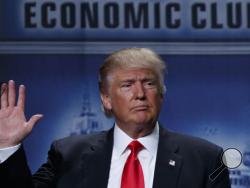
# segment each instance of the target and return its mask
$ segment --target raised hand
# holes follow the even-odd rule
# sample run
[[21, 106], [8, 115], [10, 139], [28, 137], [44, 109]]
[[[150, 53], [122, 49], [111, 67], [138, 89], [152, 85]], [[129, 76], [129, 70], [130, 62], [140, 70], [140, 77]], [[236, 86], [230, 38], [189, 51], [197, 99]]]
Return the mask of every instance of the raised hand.
[[0, 148], [2, 148], [14, 146], [20, 143], [32, 130], [37, 121], [43, 117], [43, 115], [39, 114], [34, 115], [27, 121], [24, 113], [25, 105], [25, 86], [20, 84], [19, 88], [17, 104], [16, 103], [16, 97], [15, 84], [13, 80], [10, 80], [8, 84], [4, 83], [3, 83], [1, 87], [0, 116]]

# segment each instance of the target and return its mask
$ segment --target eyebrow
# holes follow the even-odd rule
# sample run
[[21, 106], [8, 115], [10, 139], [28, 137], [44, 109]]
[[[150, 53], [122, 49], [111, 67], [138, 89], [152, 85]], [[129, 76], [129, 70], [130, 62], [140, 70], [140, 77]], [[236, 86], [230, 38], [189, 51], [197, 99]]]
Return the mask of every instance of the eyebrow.
[[123, 83], [132, 82], [136, 81], [136, 79], [123, 79], [125, 80], [120, 80], [119, 83]]
[[[118, 82], [120, 83], [131, 83], [136, 81], [137, 79], [131, 78], [127, 78], [129, 79], [125, 79]], [[144, 79], [139, 79], [140, 81], [144, 82], [149, 81], [153, 81], [154, 82], [158, 79], [154, 78], [142, 78]]]

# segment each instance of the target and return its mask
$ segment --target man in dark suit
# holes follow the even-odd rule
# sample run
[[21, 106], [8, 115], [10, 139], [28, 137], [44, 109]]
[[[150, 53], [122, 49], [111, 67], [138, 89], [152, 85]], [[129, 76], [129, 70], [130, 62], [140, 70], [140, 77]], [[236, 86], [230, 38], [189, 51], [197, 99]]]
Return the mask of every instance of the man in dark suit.
[[9, 187], [46, 188], [55, 187], [66, 188], [70, 187], [77, 188], [158, 188], [230, 188], [228, 170], [224, 170], [214, 179], [208, 178], [221, 164], [222, 149], [215, 145], [204, 140], [164, 130], [157, 120], [165, 91], [164, 78], [165, 64], [158, 55], [148, 48], [129, 48], [115, 52], [108, 57], [100, 68], [99, 83], [101, 98], [106, 116], [114, 116], [115, 124], [111, 130], [91, 135], [68, 137], [54, 142], [49, 150], [47, 162], [41, 166], [35, 174], [31, 176], [25, 157], [24, 151], [21, 142], [31, 131], [36, 122], [43, 116], [39, 114], [32, 116], [30, 120], [26, 121], [24, 114], [25, 90], [24, 86], [19, 86], [19, 95], [17, 105], [15, 105], [15, 85], [13, 81], [2, 85], [0, 120], [0, 172], [1, 184]]

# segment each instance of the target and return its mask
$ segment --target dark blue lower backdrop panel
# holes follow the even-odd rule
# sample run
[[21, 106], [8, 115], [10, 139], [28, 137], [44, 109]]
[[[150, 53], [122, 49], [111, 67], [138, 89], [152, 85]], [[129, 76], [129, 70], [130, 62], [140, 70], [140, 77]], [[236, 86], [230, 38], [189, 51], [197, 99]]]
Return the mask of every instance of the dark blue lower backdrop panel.
[[[169, 72], [166, 79], [167, 87], [167, 91], [162, 111], [160, 117], [160, 122], [167, 128], [176, 131], [204, 138], [221, 146], [225, 149], [231, 147], [236, 148], [242, 152], [243, 156], [243, 162], [240, 167], [231, 171], [231, 177], [233, 188], [243, 188], [250, 187], [250, 140], [249, 138], [250, 128], [249, 124], [250, 120], [250, 55], [238, 55], [232, 56], [214, 55], [181, 55], [176, 56], [172, 55], [162, 56], [168, 63]], [[47, 152], [52, 141], [65, 136], [76, 134], [86, 134], [112, 127], [113, 123], [113, 119], [106, 119], [102, 112], [97, 82], [98, 80], [98, 69], [105, 57], [104, 55], [0, 55], [0, 81], [5, 82], [13, 78], [17, 84], [25, 84], [27, 88], [27, 95], [26, 112], [27, 118], [36, 113], [40, 113], [44, 114], [43, 120], [37, 125], [32, 133], [24, 142], [29, 163], [33, 173], [46, 159]]]

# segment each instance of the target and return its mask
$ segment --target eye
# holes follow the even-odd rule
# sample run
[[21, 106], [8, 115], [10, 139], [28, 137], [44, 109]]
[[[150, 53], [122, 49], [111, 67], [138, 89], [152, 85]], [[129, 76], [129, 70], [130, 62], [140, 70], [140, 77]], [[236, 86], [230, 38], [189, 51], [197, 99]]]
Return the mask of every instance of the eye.
[[127, 91], [131, 89], [133, 84], [130, 82], [124, 82], [123, 84], [122, 82], [120, 88], [125, 91]]
[[127, 88], [131, 87], [131, 84], [127, 83], [126, 84], [122, 84], [121, 87], [123, 88]]
[[147, 85], [151, 85], [155, 84], [151, 81], [146, 82]]
[[150, 88], [154, 88], [156, 86], [156, 82], [152, 80], [148, 80], [150, 81], [146, 81], [144, 84], [145, 87]]

